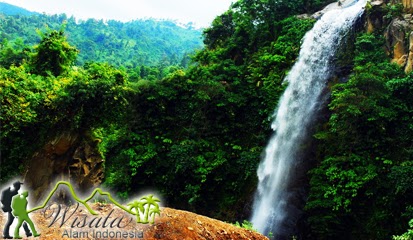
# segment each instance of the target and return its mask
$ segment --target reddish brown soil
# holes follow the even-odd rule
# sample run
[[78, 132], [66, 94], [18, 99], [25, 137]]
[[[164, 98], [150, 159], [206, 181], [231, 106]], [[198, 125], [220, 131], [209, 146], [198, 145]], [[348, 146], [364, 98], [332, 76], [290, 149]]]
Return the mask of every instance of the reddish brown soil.
[[[171, 240], [192, 240], [199, 239], [222, 240], [231, 239], [235, 240], [242, 239], [269, 239], [259, 233], [248, 230], [217, 220], [185, 211], [177, 210], [169, 208], [161, 208], [161, 215], [156, 218], [154, 224], [137, 224], [134, 217], [129, 214], [110, 204], [94, 203], [91, 208], [99, 212], [99, 217], [106, 216], [112, 211], [109, 222], [116, 218], [119, 219], [123, 216], [124, 218], [123, 225], [121, 229], [108, 227], [104, 228], [95, 228], [91, 229], [87, 227], [83, 228], [71, 227], [75, 218], [82, 219], [87, 218], [89, 222], [94, 216], [89, 214], [80, 207], [68, 221], [61, 226], [61, 220], [48, 227], [54, 218], [49, 216], [51, 216], [52, 210], [32, 212], [30, 216], [41, 235], [38, 239], [116, 239], [139, 239], [156, 240], [160, 239]], [[107, 236], [97, 236], [92, 233], [93, 229], [100, 232], [109, 231], [127, 234], [123, 237], [111, 238]], [[6, 215], [0, 211], [0, 226], [3, 227], [6, 220]], [[72, 228], [72, 233], [71, 238], [65, 235], [65, 230], [68, 235]], [[21, 236], [25, 237], [23, 227], [20, 231]], [[78, 232], [87, 232], [89, 235], [82, 235]], [[57, 211], [56, 205], [53, 206], [54, 211]], [[13, 233], [13, 226], [9, 234]], [[75, 236], [75, 229], [79, 236]], [[143, 238], [138, 234], [143, 233]], [[132, 233], [135, 236], [128, 235]], [[32, 237], [26, 239], [35, 239]], [[63, 215], [60, 212], [59, 216]]]

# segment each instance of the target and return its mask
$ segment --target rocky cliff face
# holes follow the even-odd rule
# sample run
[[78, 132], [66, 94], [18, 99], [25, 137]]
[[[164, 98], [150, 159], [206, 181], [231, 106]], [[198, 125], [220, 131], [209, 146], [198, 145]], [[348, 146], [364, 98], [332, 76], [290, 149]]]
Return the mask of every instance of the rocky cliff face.
[[100, 184], [104, 176], [103, 163], [102, 157], [97, 148], [98, 141], [86, 136], [71, 132], [66, 132], [56, 136], [46, 143], [44, 147], [35, 153], [26, 168], [24, 179], [25, 184], [31, 191], [30, 197], [33, 202], [37, 202], [43, 199], [48, 192], [50, 188], [56, 180], [65, 180], [70, 182], [80, 189], [88, 189], [91, 187], [95, 187]]
[[[386, 47], [389, 56], [392, 60], [391, 61], [398, 64], [404, 69], [406, 73], [413, 71], [413, 0], [394, 0], [389, 2], [379, 0], [370, 2], [367, 20], [367, 28], [368, 32], [372, 32], [376, 30], [385, 29]], [[403, 4], [403, 8], [400, 12], [396, 11], [398, 9], [391, 6], [396, 6], [396, 4]]]
[[408, 40], [408, 36], [411, 31], [413, 26], [410, 22], [412, 15], [410, 14], [406, 14], [405, 17], [402, 17], [394, 19], [387, 28], [385, 35], [386, 39], [387, 48], [389, 53], [392, 57], [392, 62], [399, 64], [400, 66], [407, 67], [407, 60], [410, 54], [409, 50], [412, 46], [410, 46], [410, 42]]

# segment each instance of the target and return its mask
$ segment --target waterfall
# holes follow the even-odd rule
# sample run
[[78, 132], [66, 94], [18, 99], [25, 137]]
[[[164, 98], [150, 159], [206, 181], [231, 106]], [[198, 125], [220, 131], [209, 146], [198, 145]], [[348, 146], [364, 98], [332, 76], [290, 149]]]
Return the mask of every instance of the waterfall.
[[296, 176], [294, 169], [298, 163], [300, 151], [305, 143], [305, 139], [316, 115], [318, 110], [323, 106], [323, 91], [326, 87], [327, 81], [332, 75], [333, 62], [336, 51], [344, 37], [351, 29], [357, 20], [363, 13], [366, 0], [353, 1], [345, 7], [337, 7], [325, 13], [315, 24], [313, 28], [304, 37], [298, 60], [284, 80], [288, 85], [273, 116], [275, 120], [271, 124], [274, 133], [265, 150], [265, 155], [261, 162], [257, 171], [259, 182], [253, 208], [252, 221], [254, 227], [260, 232], [264, 234], [272, 233], [276, 236], [286, 236], [284, 225], [294, 225], [294, 214], [291, 205], [292, 193], [289, 187]]

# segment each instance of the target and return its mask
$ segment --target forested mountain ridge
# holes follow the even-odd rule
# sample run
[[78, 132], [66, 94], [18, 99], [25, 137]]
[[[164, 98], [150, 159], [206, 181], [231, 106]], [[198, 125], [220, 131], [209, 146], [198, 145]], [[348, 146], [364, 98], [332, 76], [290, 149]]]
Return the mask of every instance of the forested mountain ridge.
[[12, 43], [18, 39], [22, 39], [20, 45], [33, 45], [38, 43], [41, 37], [36, 33], [36, 29], [43, 31], [47, 28], [58, 30], [64, 24], [69, 43], [76, 46], [79, 51], [79, 55], [77, 59], [77, 65], [82, 65], [87, 62], [93, 61], [98, 62], [110, 62], [113, 66], [132, 68], [144, 66], [187, 64], [187, 56], [203, 46], [201, 34], [203, 30], [193, 28], [191, 24], [184, 26], [173, 21], [150, 19], [129, 21], [125, 23], [113, 20], [106, 21], [93, 19], [85, 20], [77, 20], [72, 17], [68, 17], [64, 14], [58, 15], [50, 15], [40, 14], [27, 16], [22, 14], [9, 16], [7, 13], [0, 15], [1, 20], [0, 25], [0, 36], [3, 42], [7, 40]]
[[[205, 47], [194, 55], [194, 64], [187, 69], [177, 69], [161, 79], [128, 76], [124, 68], [94, 61], [75, 67], [78, 46], [69, 43], [64, 30], [45, 31], [38, 47], [20, 48], [19, 41], [13, 39], [11, 65], [0, 67], [1, 111], [1, 182], [16, 176], [26, 176], [27, 185], [38, 190], [57, 176], [65, 175], [83, 188], [103, 180], [106, 187], [113, 188], [120, 197], [127, 198], [141, 189], [151, 187], [158, 190], [169, 206], [186, 209], [229, 221], [248, 218], [257, 180], [256, 169], [267, 140], [271, 134], [270, 121], [278, 100], [285, 87], [284, 78], [295, 61], [299, 51], [302, 37], [313, 25], [316, 20], [301, 14], [310, 15], [332, 1], [308, 1], [304, 0], [282, 1], [240, 0], [213, 21], [212, 25], [204, 31]], [[304, 217], [297, 222], [298, 229], [295, 237], [299, 239], [387, 239], [404, 233], [413, 214], [413, 163], [413, 101], [413, 73], [406, 70], [409, 65], [412, 15], [404, 5], [386, 1], [376, 1], [366, 6], [366, 12], [338, 58], [337, 76], [331, 79], [325, 91], [329, 103], [313, 130], [312, 142], [301, 147], [310, 149], [306, 158], [313, 166], [308, 175], [310, 181], [302, 184], [308, 193]], [[97, 180], [91, 183], [83, 180], [90, 178]], [[145, 68], [139, 68], [139, 73], [146, 72]]]

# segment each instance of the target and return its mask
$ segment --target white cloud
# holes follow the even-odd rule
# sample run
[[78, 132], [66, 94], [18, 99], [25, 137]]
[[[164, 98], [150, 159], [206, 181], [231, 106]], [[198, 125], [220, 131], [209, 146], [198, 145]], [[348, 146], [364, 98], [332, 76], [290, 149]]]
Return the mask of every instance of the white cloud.
[[72, 15], [80, 19], [94, 18], [101, 19], [113, 19], [123, 21], [129, 21], [135, 19], [146, 18], [151, 17], [161, 19], [168, 19], [177, 20], [183, 22], [195, 22], [201, 26], [208, 26], [216, 16], [226, 11], [234, 0], [2, 0], [2, 1], [34, 11], [42, 13], [54, 14], [59, 13], [65, 13], [70, 16]]

